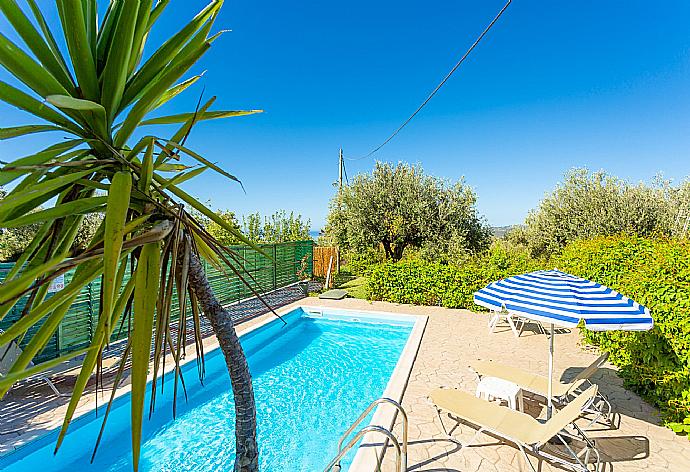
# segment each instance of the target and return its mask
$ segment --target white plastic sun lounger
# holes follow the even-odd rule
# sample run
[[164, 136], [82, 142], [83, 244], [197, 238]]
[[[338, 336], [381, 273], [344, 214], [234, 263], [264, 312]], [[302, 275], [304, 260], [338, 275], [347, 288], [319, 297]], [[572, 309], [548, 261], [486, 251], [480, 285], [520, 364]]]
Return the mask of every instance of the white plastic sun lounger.
[[[7, 375], [11, 367], [23, 352], [13, 339], [7, 344], [0, 346], [0, 376]], [[61, 394], [53, 382], [44, 374], [37, 374], [36, 377], [44, 380], [55, 394], [55, 395], [60, 396]], [[30, 362], [29, 367], [34, 366], [33, 362]]]

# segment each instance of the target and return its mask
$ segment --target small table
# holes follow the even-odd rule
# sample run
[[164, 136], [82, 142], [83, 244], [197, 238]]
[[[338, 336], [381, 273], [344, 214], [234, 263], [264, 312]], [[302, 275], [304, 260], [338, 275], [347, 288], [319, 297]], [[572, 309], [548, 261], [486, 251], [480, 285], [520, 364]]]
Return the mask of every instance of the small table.
[[495, 377], [486, 376], [481, 378], [476, 391], [476, 396], [490, 401], [499, 399], [507, 402], [510, 408], [518, 410], [522, 412], [524, 408], [522, 390], [518, 385], [503, 379]]

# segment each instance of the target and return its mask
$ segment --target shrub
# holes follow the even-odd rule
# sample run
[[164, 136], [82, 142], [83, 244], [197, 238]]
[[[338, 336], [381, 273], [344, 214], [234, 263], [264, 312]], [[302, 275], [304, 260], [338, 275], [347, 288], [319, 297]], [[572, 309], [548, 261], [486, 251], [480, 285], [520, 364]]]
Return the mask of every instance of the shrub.
[[660, 408], [665, 418], [676, 431], [690, 432], [690, 242], [665, 238], [649, 239], [631, 236], [616, 236], [577, 241], [569, 244], [555, 262], [560, 270], [593, 280], [619, 291], [649, 308], [655, 321], [655, 327], [648, 332], [594, 332], [583, 330], [584, 339], [611, 353], [610, 360], [620, 368], [620, 373], [628, 385]]
[[459, 264], [446, 264], [418, 259], [405, 260], [396, 263], [386, 262], [373, 267], [369, 276], [368, 289], [371, 298], [376, 300], [423, 305], [436, 305], [451, 308], [481, 309], [473, 303], [473, 293], [492, 281], [545, 267], [545, 260], [531, 258], [526, 249], [512, 246], [500, 241], [495, 241], [487, 252], [467, 259]]
[[347, 251], [344, 255], [344, 264], [348, 271], [357, 276], [368, 276], [375, 265], [385, 260], [385, 255], [380, 251], [371, 248], [360, 251]]

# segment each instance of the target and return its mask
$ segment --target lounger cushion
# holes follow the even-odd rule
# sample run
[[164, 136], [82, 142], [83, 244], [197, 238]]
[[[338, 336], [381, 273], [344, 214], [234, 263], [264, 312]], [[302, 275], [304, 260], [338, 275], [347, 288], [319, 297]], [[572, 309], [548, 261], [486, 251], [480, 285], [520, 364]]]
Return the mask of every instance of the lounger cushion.
[[473, 424], [481, 426], [500, 435], [520, 442], [524, 444], [535, 444], [540, 434], [540, 424], [536, 419], [529, 415], [474, 396], [468, 393], [454, 389], [437, 389], [431, 392], [430, 397], [437, 407]]
[[[548, 393], [548, 379], [544, 377], [510, 366], [506, 366], [496, 362], [486, 361], [478, 361], [471, 366], [480, 376], [487, 376], [496, 377], [507, 380], [516, 384], [526, 391], [534, 393], [546, 397]], [[564, 396], [576, 386], [576, 382], [568, 383], [554, 382], [552, 388], [552, 397], [559, 397]], [[583, 382], [577, 381], [578, 386]]]
[[530, 415], [476, 397], [470, 394], [454, 389], [437, 389], [431, 392], [430, 397], [437, 407], [450, 413], [455, 416], [493, 432], [507, 439], [527, 445], [542, 445], [579, 417], [585, 407], [597, 393], [597, 386], [593, 385], [574, 399], [545, 423], [541, 423]]

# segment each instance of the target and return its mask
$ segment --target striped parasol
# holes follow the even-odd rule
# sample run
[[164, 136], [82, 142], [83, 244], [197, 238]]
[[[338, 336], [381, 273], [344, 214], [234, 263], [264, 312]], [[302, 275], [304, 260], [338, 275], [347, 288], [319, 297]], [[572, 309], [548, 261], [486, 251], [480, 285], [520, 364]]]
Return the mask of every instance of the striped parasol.
[[575, 327], [582, 321], [587, 328], [594, 331], [629, 330], [639, 331], [652, 329], [653, 320], [647, 308], [611, 289], [594, 282], [556, 270], [542, 270], [511, 277], [497, 281], [474, 293], [475, 304], [494, 310], [504, 310], [522, 317], [550, 324], [549, 363], [548, 416], [551, 416], [552, 404], [553, 352], [554, 326]]
[[475, 303], [493, 310], [499, 310], [503, 308], [512, 313], [542, 322], [565, 327], [575, 327], [582, 320], [588, 329], [596, 331], [621, 330], [649, 330], [653, 325], [653, 320], [647, 308], [611, 289], [597, 283], [556, 270], [547, 270], [528, 273], [493, 282], [473, 295]]

